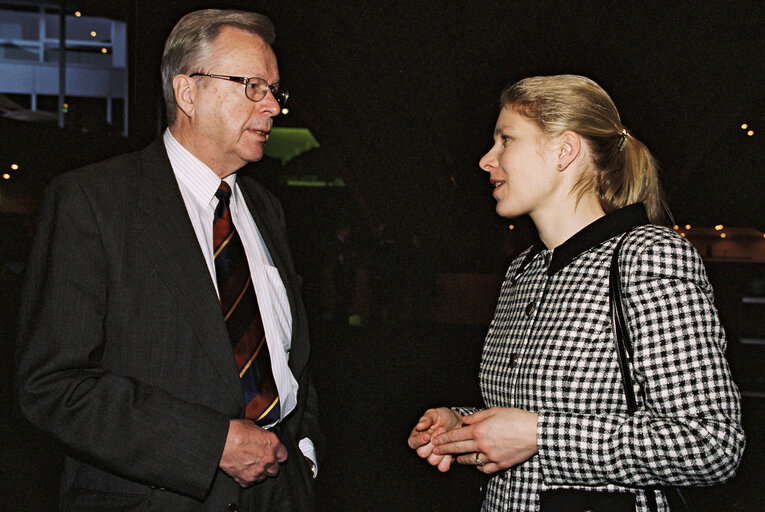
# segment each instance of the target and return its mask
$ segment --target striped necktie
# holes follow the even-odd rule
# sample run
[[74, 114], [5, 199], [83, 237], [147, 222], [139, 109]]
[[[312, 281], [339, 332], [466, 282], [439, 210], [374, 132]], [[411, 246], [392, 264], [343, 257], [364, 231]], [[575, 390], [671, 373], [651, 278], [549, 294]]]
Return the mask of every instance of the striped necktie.
[[280, 419], [279, 397], [271, 368], [269, 352], [264, 329], [243, 245], [233, 223], [229, 206], [231, 187], [223, 180], [215, 195], [219, 201], [215, 211], [213, 225], [213, 235], [215, 268], [221, 305], [232, 346], [244, 394], [246, 406], [245, 417], [253, 420], [260, 425], [268, 425]]

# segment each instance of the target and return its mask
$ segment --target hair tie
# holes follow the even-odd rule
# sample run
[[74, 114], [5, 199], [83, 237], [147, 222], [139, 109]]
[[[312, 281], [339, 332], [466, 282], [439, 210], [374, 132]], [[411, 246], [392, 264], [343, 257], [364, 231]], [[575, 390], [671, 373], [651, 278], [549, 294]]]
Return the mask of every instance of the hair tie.
[[617, 148], [618, 152], [621, 152], [624, 148], [626, 143], [626, 139], [628, 135], [627, 129], [623, 128], [619, 136], [619, 140], [617, 144]]

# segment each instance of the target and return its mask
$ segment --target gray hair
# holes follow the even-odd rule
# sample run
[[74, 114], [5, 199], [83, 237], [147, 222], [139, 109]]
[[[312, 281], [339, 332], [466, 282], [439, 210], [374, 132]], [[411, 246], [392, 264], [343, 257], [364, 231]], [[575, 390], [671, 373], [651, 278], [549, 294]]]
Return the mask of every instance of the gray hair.
[[177, 117], [175, 97], [172, 82], [176, 75], [188, 73], [192, 68], [203, 65], [208, 55], [210, 47], [222, 28], [228, 26], [239, 28], [261, 37], [267, 44], [272, 45], [275, 39], [275, 30], [270, 18], [260, 14], [236, 10], [206, 9], [189, 13], [182, 17], [172, 30], [165, 44], [161, 64], [163, 94], [168, 124], [173, 125]]

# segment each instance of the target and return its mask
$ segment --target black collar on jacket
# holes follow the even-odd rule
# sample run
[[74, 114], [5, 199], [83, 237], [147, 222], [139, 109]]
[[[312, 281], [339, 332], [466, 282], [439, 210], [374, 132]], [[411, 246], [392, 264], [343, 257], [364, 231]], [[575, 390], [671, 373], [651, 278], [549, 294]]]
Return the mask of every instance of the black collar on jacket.
[[[649, 220], [644, 205], [640, 203], [635, 203], [614, 211], [598, 219], [585, 227], [571, 237], [558, 247], [554, 249], [551, 262], [547, 272], [548, 276], [552, 276], [566, 266], [580, 254], [615, 236], [628, 231], [635, 227], [648, 224]], [[519, 273], [523, 271], [535, 256], [546, 248], [542, 242], [537, 242], [531, 249], [522, 263], [519, 267]]]

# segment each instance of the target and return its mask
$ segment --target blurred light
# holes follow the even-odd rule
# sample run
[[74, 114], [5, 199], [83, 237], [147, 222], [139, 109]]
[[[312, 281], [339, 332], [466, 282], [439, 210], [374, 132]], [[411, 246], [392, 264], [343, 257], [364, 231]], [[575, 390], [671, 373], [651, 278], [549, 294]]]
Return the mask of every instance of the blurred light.
[[96, 31], [91, 31], [90, 34], [92, 37], [96, 37], [97, 35]]
[[107, 48], [101, 48], [101, 52], [102, 54], [106, 54], [108, 52]]
[[674, 225], [673, 228], [674, 230], [678, 230], [679, 228], [679, 226], [678, 225]]
[[516, 227], [512, 224], [508, 226], [509, 231], [510, 230], [514, 230], [515, 228]]
[[691, 225], [687, 224], [686, 223], [685, 228], [686, 230], [690, 230], [691, 229]]
[[17, 170], [19, 169], [19, 165], [15, 163], [12, 163], [14, 164], [10, 164], [12, 165], [10, 166], [12, 170]]
[[718, 231], [721, 231], [725, 227], [721, 224], [714, 226], [714, 229]]
[[687, 236], [686, 235], [686, 233], [684, 232], [680, 232], [680, 236], [683, 237]]
[[754, 131], [753, 130], [749, 130], [748, 132], [747, 130], [747, 134], [748, 136], [752, 136], [754, 135]]
[[726, 233], [722, 233], [721, 232], [720, 237], [724, 239], [725, 238], [727, 237]]
[[287, 115], [289, 113], [289, 109], [285, 107], [281, 109], [281, 113], [284, 115]]
[[748, 128], [748, 124], [747, 123], [743, 123], [741, 126], [741, 127], [742, 130], [746, 130]]
[[4, 174], [3, 175], [3, 179], [8, 180], [9, 180], [11, 176], [9, 175], [11, 174], [6, 173]]
[[75, 11], [74, 14], [75, 17], [81, 17], [82, 15], [83, 14], [79, 11]]

